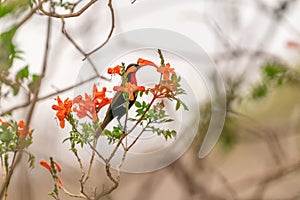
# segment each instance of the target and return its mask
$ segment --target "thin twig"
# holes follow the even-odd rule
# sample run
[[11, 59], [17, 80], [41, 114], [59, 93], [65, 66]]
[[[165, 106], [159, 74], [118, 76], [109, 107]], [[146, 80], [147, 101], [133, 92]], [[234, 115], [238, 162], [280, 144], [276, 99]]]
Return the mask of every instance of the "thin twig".
[[[44, 96], [38, 98], [37, 101], [39, 101], [44, 100], [59, 94], [63, 93], [80, 86], [97, 78], [98, 78], [98, 76], [95, 76], [91, 77], [86, 80], [80, 82], [76, 84], [54, 92], [48, 94]], [[30, 106], [30, 101], [28, 101], [24, 103], [11, 108], [1, 113], [0, 116], [3, 116], [16, 110], [27, 107], [29, 104]]]
[[109, 10], [110, 8], [111, 18], [111, 26], [110, 31], [105, 41], [98, 47], [96, 47], [96, 48], [85, 55], [87, 59], [90, 55], [91, 55], [99, 50], [105, 46], [108, 42], [112, 36], [115, 26], [115, 18], [114, 11], [112, 3], [112, 0], [109, 0], [108, 4]]
[[84, 199], [88, 199], [85, 195], [81, 194], [74, 194], [70, 192], [65, 188], [61, 186], [60, 187], [66, 195], [70, 196], [71, 197]]
[[119, 185], [119, 179], [115, 179], [112, 175], [111, 171], [110, 170], [110, 165], [107, 163], [105, 167], [106, 171], [106, 173], [108, 177], [113, 183], [114, 185], [106, 191], [104, 191], [95, 198], [95, 200], [101, 199], [102, 197], [106, 196], [114, 191]]
[[84, 13], [85, 11], [95, 3], [99, 0], [92, 0], [90, 1], [82, 7], [79, 11], [67, 14], [59, 14], [51, 12], [49, 12], [45, 10], [44, 9], [42, 4], [40, 4], [41, 0], [39, 0], [39, 4], [38, 4], [39, 6], [38, 7], [41, 12], [45, 15], [50, 16], [48, 17], [63, 18], [68, 18], [77, 17]]
[[[62, 24], [62, 32], [66, 37], [73, 45], [82, 55], [86, 57], [86, 54], [82, 48], [80, 47], [79, 46], [72, 37], [68, 33], [65, 26], [65, 22], [64, 18], [61, 18]], [[98, 77], [101, 77], [96, 67], [88, 55], [87, 58], [88, 61], [91, 65], [95, 73]], [[103, 78], [105, 78], [104, 76]]]
[[94, 152], [96, 153], [99, 158], [105, 162], [106, 162], [106, 160], [97, 150], [94, 146], [89, 143], [88, 144], [93, 151]]
[[[95, 152], [93, 149], [92, 154], [90, 159], [89, 166], [87, 172], [83, 178], [82, 181], [83, 184], [86, 183], [86, 182], [89, 178], [91, 171], [95, 156]], [[95, 141], [93, 147], [94, 147], [96, 146], [96, 142]]]
[[152, 105], [156, 99], [156, 97], [153, 97], [151, 101], [143, 114], [135, 124], [128, 132], [127, 134], [130, 134], [139, 124], [143, 119], [146, 114], [149, 110]]
[[149, 122], [141, 131], [137, 137], [135, 139], [129, 146], [125, 148], [125, 151], [129, 151], [132, 147], [139, 139], [145, 131], [147, 127], [149, 124]]
[[109, 164], [112, 159], [115, 155], [115, 154], [119, 147], [122, 143], [123, 139], [127, 136], [127, 134], [123, 134], [118, 142], [116, 146], [110, 155], [108, 159], [105, 160], [106, 164]]
[[[228, 112], [239, 116], [244, 118], [252, 122], [253, 122], [259, 126], [262, 127], [262, 131], [267, 134], [261, 134], [259, 135], [261, 139], [263, 139], [264, 142], [266, 142], [267, 146], [269, 149], [270, 154], [271, 154], [275, 164], [280, 165], [282, 164], [282, 158], [284, 158], [284, 154], [285, 154], [281, 146], [277, 136], [272, 129], [264, 127], [259, 121], [251, 117], [231, 109], [232, 110], [228, 110]], [[257, 131], [254, 131], [252, 132], [257, 133]]]
[[171, 172], [176, 175], [175, 178], [179, 179], [179, 180], [182, 185], [187, 191], [190, 195], [190, 197], [192, 197], [198, 194], [200, 194], [202, 198], [200, 199], [208, 199], [221, 200], [225, 200], [226, 198], [220, 195], [215, 194], [208, 192], [206, 188], [203, 186], [197, 183], [194, 178], [194, 174], [189, 172], [190, 171], [186, 169], [184, 163], [183, 165], [179, 159], [178, 161], [172, 164], [168, 169], [173, 171]]
[[208, 161], [205, 162], [209, 164], [209, 168], [216, 174], [219, 179], [223, 184], [224, 186], [231, 195], [232, 197], [232, 199], [238, 199], [238, 194], [235, 189], [232, 185], [233, 184], [230, 184], [227, 178], [215, 167]]
[[250, 185], [256, 185], [258, 189], [259, 188], [261, 184], [266, 182], [270, 183], [281, 178], [290, 174], [296, 171], [300, 170], [300, 160], [299, 160], [295, 162], [281, 167], [276, 167], [276, 168], [260, 174], [252, 175], [246, 178], [239, 180], [234, 183], [233, 184], [235, 188], [239, 187], [240, 188], [249, 188]]
[[39, 8], [46, 0], [43, 0], [39, 1], [39, 2], [36, 7], [32, 8], [28, 14], [17, 24], [14, 26], [18, 29], [19, 28], [26, 22], [30, 19]]

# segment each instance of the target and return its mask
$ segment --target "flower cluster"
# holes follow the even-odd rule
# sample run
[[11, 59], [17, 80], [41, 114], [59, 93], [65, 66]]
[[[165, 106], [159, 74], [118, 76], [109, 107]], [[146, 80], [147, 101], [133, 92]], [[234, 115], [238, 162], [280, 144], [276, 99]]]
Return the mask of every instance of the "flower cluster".
[[[21, 151], [29, 147], [32, 143], [32, 139], [33, 139], [32, 135], [33, 131], [29, 126], [25, 124], [24, 120], [16, 121], [12, 120], [6, 121], [2, 119], [0, 119], [0, 153], [1, 159], [5, 161], [3, 162], [2, 163], [2, 169], [6, 170], [6, 171], [10, 170], [10, 169], [13, 164], [13, 160], [9, 157], [11, 156], [10, 152], [16, 152]], [[28, 160], [29, 167], [32, 168], [34, 167], [34, 163], [35, 157], [29, 151], [25, 151], [27, 152]]]
[[157, 84], [152, 88], [148, 88], [145, 92], [146, 94], [151, 93], [152, 93], [155, 98], [167, 98], [172, 100], [175, 96], [181, 93], [180, 89], [181, 90], [183, 91], [180, 87], [180, 78], [176, 75], [175, 70], [175, 69], [171, 67], [170, 63], [165, 64], [163, 63], [162, 62], [161, 66], [157, 67], [157, 72], [160, 73], [161, 77], [160, 82]]
[[[20, 138], [24, 139], [28, 136], [26, 135], [32, 135], [33, 130], [31, 130], [29, 126], [25, 125], [25, 124], [24, 120], [20, 120], [17, 124], [16, 128], [17, 130], [18, 135], [19, 133]], [[6, 126], [10, 127], [12, 132], [14, 131], [15, 127], [13, 124], [13, 122], [9, 123], [11, 122], [3, 121], [1, 118], [0, 121], [0, 126]], [[27, 128], [27, 132], [26, 130]]]
[[[176, 130], [157, 127], [158, 124], [169, 123], [174, 121], [168, 114], [165, 105], [165, 100], [176, 101], [176, 111], [182, 104], [185, 110], [187, 107], [179, 98], [177, 95], [184, 94], [184, 90], [179, 86], [180, 78], [175, 74], [175, 69], [171, 67], [170, 63], [164, 64], [164, 59], [159, 49], [158, 51], [161, 59], [161, 63], [158, 67], [154, 62], [141, 58], [138, 59], [136, 63], [129, 64], [127, 66], [123, 63], [112, 68], [108, 68], [107, 73], [111, 75], [119, 75], [121, 80], [121, 84], [113, 87], [112, 90], [116, 92], [113, 98], [106, 97], [107, 88], [98, 89], [94, 83], [91, 95], [87, 93], [77, 96], [71, 100], [67, 98], [63, 101], [57, 96], [57, 105], [53, 105], [52, 109], [56, 111], [56, 116], [60, 123], [61, 128], [65, 128], [65, 120], [72, 126], [68, 136], [64, 141], [70, 141], [70, 149], [82, 167], [81, 159], [78, 153], [77, 147], [87, 145], [97, 152], [92, 156], [97, 156], [106, 163], [106, 169], [109, 176], [110, 160], [114, 157], [114, 153], [119, 148], [123, 147], [124, 152], [128, 152], [145, 131], [154, 133], [167, 139], [175, 138], [177, 133]], [[144, 66], [153, 66], [160, 76], [159, 82], [152, 87], [148, 88], [139, 84], [135, 73]], [[41, 159], [40, 164], [48, 170], [52, 176], [54, 183], [54, 191], [49, 194], [58, 200], [58, 189], [67, 190], [62, 185], [61, 179], [56, 174], [61, 171], [61, 166], [51, 158], [49, 163]], [[100, 136], [105, 136], [109, 144], [118, 142], [112, 154], [107, 158], [100, 154], [94, 146]], [[127, 138], [137, 126], [142, 127], [141, 131], [133, 141], [127, 140]], [[99, 111], [107, 105], [109, 105], [105, 115], [100, 121]], [[113, 125], [109, 130], [105, 128], [116, 118], [119, 120], [119, 125]], [[144, 95], [149, 95], [146, 99], [152, 98], [149, 102], [143, 101], [139, 102], [139, 98]], [[136, 108], [136, 114], [133, 118], [129, 111], [134, 104]], [[82, 176], [86, 178], [80, 180], [82, 189], [89, 174]], [[86, 117], [92, 120], [91, 122], [78, 120]], [[129, 119], [135, 124], [127, 123]], [[92, 167], [92, 162], [95, 158], [92, 158], [90, 164]], [[121, 123], [125, 117], [125, 123]]]
[[63, 128], [65, 127], [65, 120], [68, 120], [68, 118], [71, 114], [72, 111], [76, 113], [77, 117], [80, 119], [87, 117], [91, 118], [94, 122], [98, 120], [98, 116], [97, 114], [100, 110], [102, 108], [107, 105], [111, 103], [111, 98], [106, 97], [106, 89], [104, 86], [101, 91], [98, 90], [96, 85], [94, 83], [93, 90], [93, 94], [89, 96], [86, 92], [84, 96], [80, 95], [76, 96], [73, 100], [69, 100], [69, 98], [68, 98], [63, 101], [62, 101], [58, 95], [57, 100], [58, 105], [54, 105], [53, 104], [52, 109], [57, 111], [56, 116], [60, 123], [60, 127]]
[[170, 74], [175, 74], [174, 68], [171, 68], [169, 63], [165, 64], [167, 65], [163, 65], [157, 68], [157, 72], [161, 73], [163, 76], [163, 81], [168, 81], [170, 77]]
[[77, 105], [73, 110], [77, 115], [80, 119], [85, 117], [89, 117], [90, 118], [94, 121], [98, 120], [98, 116], [97, 114], [100, 110], [102, 108], [107, 105], [111, 103], [111, 98], [107, 98], [105, 92], [106, 94], [106, 89], [104, 86], [101, 91], [98, 91], [98, 90], [95, 84], [94, 84], [93, 88], [93, 92], [92, 96], [85, 94], [84, 98], [80, 95], [79, 95], [73, 100], [74, 104], [78, 104]]
[[[18, 123], [18, 132], [20, 135], [20, 137], [24, 139], [25, 137], [26, 139], [27, 134], [30, 135], [32, 134], [32, 131], [29, 126], [26, 126], [24, 121], [22, 120], [21, 119]], [[26, 129], [27, 127], [27, 131], [25, 131]]]
[[124, 87], [120, 86], [114, 86], [113, 90], [115, 91], [119, 91], [124, 92], [129, 94], [129, 100], [132, 101], [134, 100], [134, 93], [138, 91], [143, 92], [145, 91], [145, 87], [143, 86], [138, 86], [134, 84], [127, 82], [126, 82]]
[[108, 72], [107, 70], [108, 74], [116, 74], [121, 75], [121, 71], [123, 67], [119, 65], [118, 65], [113, 68], [108, 68]]
[[[126, 128], [121, 125], [118, 127], [113, 127], [113, 131], [105, 130], [106, 127], [115, 117], [122, 118], [134, 104], [139, 106], [137, 110], [138, 114], [136, 117], [140, 117], [143, 119], [136, 119], [135, 121], [142, 121], [146, 119], [152, 119], [146, 123], [160, 123], [173, 121], [166, 115], [157, 113], [157, 109], [152, 110], [151, 106], [155, 104], [155, 100], [160, 99], [167, 99], [171, 101], [176, 101], [176, 110], [178, 110], [181, 104], [187, 111], [187, 107], [176, 95], [185, 94], [184, 90], [180, 86], [180, 77], [177, 76], [174, 68], [172, 68], [170, 63], [165, 64], [160, 49], [159, 52], [161, 60], [161, 64], [157, 66], [154, 62], [141, 58], [139, 58], [136, 63], [129, 64], [127, 66], [123, 63], [112, 68], [108, 68], [107, 73], [113, 75], [121, 75], [122, 84], [113, 87], [113, 91], [117, 91], [112, 99], [106, 97], [107, 89], [104, 87], [99, 91], [94, 83], [92, 95], [86, 94], [77, 96], [72, 100], [67, 99], [62, 102], [58, 96], [57, 99], [58, 105], [53, 105], [52, 108], [57, 111], [56, 115], [60, 123], [61, 128], [64, 128], [66, 119], [71, 124], [72, 130], [68, 139], [71, 143], [71, 149], [76, 153], [75, 145], [78, 144], [83, 145], [102, 134], [106, 135], [109, 141], [114, 141], [121, 138], [121, 136]], [[142, 66], [153, 66], [160, 75], [160, 81], [152, 87], [147, 88], [137, 83], [136, 73]], [[142, 95], [145, 94], [152, 94], [152, 99], [150, 104], [137, 102], [138, 94]], [[72, 112], [74, 112], [79, 119], [86, 117], [90, 118], [94, 122], [81, 124], [82, 130], [78, 130], [78, 120], [74, 119]], [[98, 113], [105, 105], [110, 105], [102, 122], [99, 118]], [[174, 135], [174, 131], [168, 131], [160, 130], [159, 133], [161, 133], [167, 138]], [[161, 109], [162, 113], [164, 110], [164, 105]], [[151, 128], [156, 132], [157, 128]], [[115, 116], [110, 113], [114, 112]]]
[[57, 96], [57, 101], [58, 105], [54, 105], [53, 104], [52, 109], [57, 111], [56, 115], [60, 123], [60, 127], [63, 128], [65, 127], [65, 120], [70, 113], [71, 112], [71, 108], [73, 103], [71, 99], [70, 101], [69, 98], [65, 99], [64, 102], [61, 100], [59, 96]]

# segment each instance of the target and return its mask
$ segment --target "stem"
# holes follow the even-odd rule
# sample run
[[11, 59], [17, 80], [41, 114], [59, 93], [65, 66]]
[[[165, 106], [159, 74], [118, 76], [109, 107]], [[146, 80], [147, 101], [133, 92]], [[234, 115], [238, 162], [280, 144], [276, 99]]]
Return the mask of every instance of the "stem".
[[143, 114], [133, 127], [129, 130], [131, 131], [128, 131], [127, 135], [131, 133], [138, 125], [143, 119], [146, 114], [149, 110], [152, 105], [156, 99], [156, 96], [154, 96], [148, 106]]
[[2, 154], [0, 159], [2, 160], [0, 160], [1, 164], [2, 176], [2, 181], [4, 181], [6, 177], [7, 174], [6, 173], [5, 167], [3, 159], [2, 155], [3, 156]]
[[1, 185], [0, 198], [4, 197], [2, 196], [7, 196], [7, 190], [13, 173], [15, 168], [19, 161], [20, 161], [21, 157], [22, 156], [18, 155], [18, 152], [14, 152], [12, 162], [10, 167], [6, 174], [6, 177], [4, 183]]
[[[92, 76], [92, 77], [80, 82], [76, 84], [54, 92], [48, 94], [44, 96], [38, 98], [37, 101], [39, 101], [43, 100], [48, 99], [53, 96], [63, 93], [80, 86], [97, 78], [99, 77], [97, 76]], [[10, 109], [5, 111], [0, 114], [0, 116], [3, 116], [14, 111], [15, 110], [23, 108], [29, 106], [31, 102], [29, 101], [28, 101], [24, 103], [11, 108]], [[105, 78], [106, 80], [108, 79], [106, 78]]]
[[164, 66], [165, 66], [164, 58], [162, 53], [160, 49], [158, 49], [158, 53], [161, 60], [161, 65]]
[[71, 197], [85, 199], [90, 199], [88, 197], [84, 196], [81, 194], [74, 194], [70, 192], [65, 188], [61, 186], [60, 187], [66, 195], [70, 196]]
[[147, 127], [150, 123], [148, 122], [147, 124], [142, 130], [132, 143], [127, 147], [126, 147], [125, 151], [129, 151], [131, 149], [129, 148], [133, 148], [132, 147], [138, 140], [144, 132], [145, 131]]
[[88, 57], [102, 48], [106, 45], [112, 36], [113, 30], [114, 32], [115, 24], [115, 20], [114, 11], [112, 3], [112, 0], [109, 0], [108, 4], [109, 10], [110, 8], [111, 18], [111, 28], [109, 33], [106, 39], [101, 45], [90, 52], [86, 54], [86, 58]]
[[[82, 162], [77, 152], [77, 149], [75, 147], [75, 143], [71, 141], [70, 140], [71, 146], [72, 151], [76, 158], [79, 164], [81, 172], [81, 174], [84, 174], [84, 170]], [[80, 133], [77, 129], [75, 123], [74, 125], [73, 117], [69, 117], [71, 118], [71, 122], [70, 123], [72, 127], [72, 130], [78, 133]], [[72, 133], [70, 133], [70, 136], [72, 136]]]
[[93, 151], [94, 152], [98, 155], [96, 156], [100, 156], [98, 157], [105, 162], [106, 162], [106, 159], [98, 152], [94, 146], [89, 143], [88, 143], [91, 148]]
[[82, 7], [79, 11], [67, 14], [59, 14], [51, 12], [49, 12], [45, 10], [44, 9], [41, 3], [41, 0], [39, 0], [39, 2], [38, 6], [40, 11], [44, 14], [50, 17], [61, 18], [66, 18], [77, 17], [79, 16], [83, 13], [90, 7], [95, 3], [98, 1], [96, 0], [92, 0]]
[[123, 134], [117, 144], [115, 148], [109, 157], [105, 162], [107, 163], [105, 164], [109, 164], [111, 160], [114, 156], [117, 150], [122, 143], [123, 139], [127, 136], [127, 134]]
[[128, 116], [128, 112], [129, 100], [130, 99], [126, 98], [126, 103], [125, 101], [126, 105], [125, 104], [126, 112], [125, 117], [124, 130], [122, 131], [126, 131], [127, 127]]
[[[93, 149], [92, 154], [92, 155], [90, 159], [88, 170], [84, 177], [83, 178], [82, 183], [85, 183], [89, 178], [91, 171], [94, 160], [95, 155], [95, 151]], [[95, 147], [97, 143], [97, 141], [94, 141], [93, 147]], [[90, 144], [89, 142], [88, 144]]]
[[88, 61], [92, 67], [94, 71], [98, 78], [99, 77], [104, 78], [106, 77], [101, 77], [97, 70], [96, 66], [95, 65], [92, 61], [89, 56], [86, 56], [86, 53], [84, 51], [75, 41], [70, 35], [67, 31], [65, 27], [65, 22], [64, 18], [61, 18], [62, 24], [62, 32], [66, 37], [80, 53], [87, 58]]

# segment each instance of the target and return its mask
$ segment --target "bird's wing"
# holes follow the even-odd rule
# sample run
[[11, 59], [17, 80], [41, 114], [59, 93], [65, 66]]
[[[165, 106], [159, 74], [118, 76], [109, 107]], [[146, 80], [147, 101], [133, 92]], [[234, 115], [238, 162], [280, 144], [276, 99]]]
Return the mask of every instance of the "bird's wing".
[[125, 100], [123, 96], [123, 92], [122, 91], [118, 91], [114, 96], [112, 100], [111, 106], [113, 110], [117, 109], [122, 106], [123, 108], [125, 105]]

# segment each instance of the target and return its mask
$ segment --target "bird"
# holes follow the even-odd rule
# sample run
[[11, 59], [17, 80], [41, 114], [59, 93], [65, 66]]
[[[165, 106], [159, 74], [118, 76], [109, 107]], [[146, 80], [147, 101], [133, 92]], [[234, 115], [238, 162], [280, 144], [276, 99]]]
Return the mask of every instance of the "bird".
[[[112, 99], [111, 103], [107, 110], [104, 120], [102, 122], [101, 126], [97, 129], [96, 133], [96, 137], [99, 137], [108, 124], [115, 118], [117, 117], [118, 122], [126, 113], [125, 101], [126, 102], [122, 91], [118, 91], [114, 96]], [[137, 63], [129, 64], [126, 68], [125, 73], [127, 77], [127, 82], [132, 83], [130, 84], [138, 85], [136, 76], [136, 72], [141, 68], [147, 65], [149, 65], [157, 68], [156, 64], [150, 61], [145, 60], [143, 59], [139, 59]], [[129, 101], [128, 106], [128, 110], [133, 106], [137, 98], [137, 92], [138, 91], [134, 92], [134, 99], [130, 100]]]

